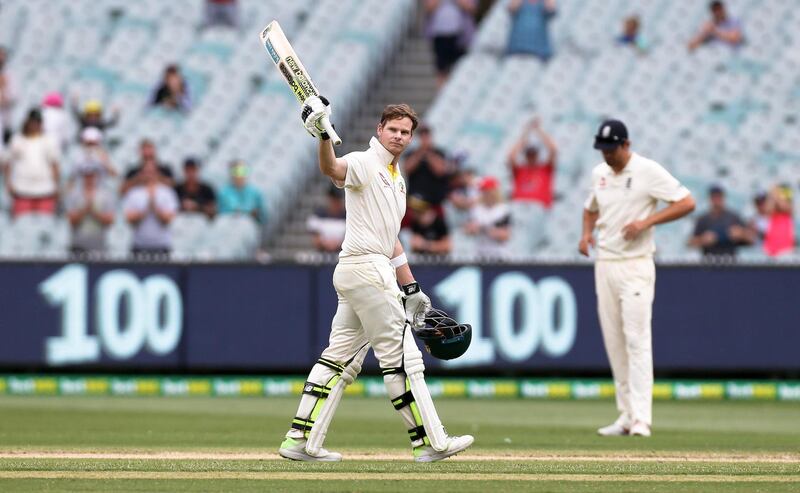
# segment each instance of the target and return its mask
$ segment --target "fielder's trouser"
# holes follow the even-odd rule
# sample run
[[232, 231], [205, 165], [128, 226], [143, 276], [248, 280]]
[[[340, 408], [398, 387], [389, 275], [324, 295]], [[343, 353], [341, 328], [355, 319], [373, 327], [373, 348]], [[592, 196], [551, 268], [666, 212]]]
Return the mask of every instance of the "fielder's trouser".
[[404, 421], [414, 446], [427, 443], [427, 438], [409, 388], [404, 369], [404, 337], [413, 338], [405, 323], [405, 313], [402, 303], [402, 294], [397, 284], [395, 270], [385, 256], [365, 256], [356, 258], [341, 259], [334, 272], [333, 283], [338, 295], [338, 308], [333, 320], [328, 346], [312, 369], [306, 382], [299, 407], [288, 436], [299, 438], [308, 436], [331, 390], [354, 357], [365, 344], [370, 344], [380, 365], [389, 397]]
[[650, 425], [652, 421], [652, 403], [653, 373], [651, 331], [652, 307], [655, 283], [655, 266], [651, 257], [619, 260], [598, 260], [595, 265], [595, 280], [600, 324], [605, 345], [615, 383], [617, 408], [629, 422], [642, 421]]

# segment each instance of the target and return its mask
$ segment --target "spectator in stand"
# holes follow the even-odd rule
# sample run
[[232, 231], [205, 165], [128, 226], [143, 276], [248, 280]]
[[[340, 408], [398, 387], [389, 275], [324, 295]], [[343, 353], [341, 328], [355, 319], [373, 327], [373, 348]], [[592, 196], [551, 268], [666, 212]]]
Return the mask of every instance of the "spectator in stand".
[[767, 200], [768, 196], [767, 193], [761, 192], [756, 195], [753, 199], [753, 205], [755, 212], [753, 216], [750, 220], [748, 226], [752, 232], [759, 244], [763, 244], [764, 239], [769, 226], [769, 212], [767, 209]]
[[635, 48], [640, 54], [644, 54], [649, 49], [649, 44], [641, 32], [641, 23], [639, 17], [635, 15], [631, 15], [624, 19], [622, 33], [617, 39], [618, 44]]
[[422, 200], [419, 200], [414, 203], [416, 204], [411, 229], [412, 234], [410, 240], [411, 250], [415, 253], [441, 255], [446, 255], [451, 252], [452, 246], [447, 225], [441, 212], [436, 209]]
[[477, 0], [425, 0], [424, 4], [426, 17], [425, 34], [431, 41], [434, 54], [437, 77], [437, 87], [441, 88], [446, 81], [454, 65], [467, 51], [475, 32], [475, 15], [477, 7]]
[[23, 125], [21, 134], [14, 135], [10, 143], [8, 154], [9, 163], [5, 167], [5, 182], [9, 195], [12, 199], [12, 213], [14, 217], [28, 213], [55, 214], [58, 202], [59, 170], [59, 150], [57, 144], [43, 133], [43, 121], [41, 113], [38, 109], [33, 109], [29, 113]]
[[346, 216], [345, 211], [344, 192], [332, 185], [331, 185], [327, 192], [327, 203], [325, 207], [316, 209], [313, 215], [310, 216], [307, 221], [307, 227], [312, 232], [314, 245], [317, 250], [321, 252], [339, 252], [344, 239], [345, 231], [345, 222]]
[[690, 41], [688, 47], [689, 51], [693, 51], [702, 45], [706, 43], [717, 41], [722, 42], [732, 47], [737, 47], [742, 44], [744, 40], [741, 22], [737, 19], [730, 17], [727, 12], [723, 2], [716, 0], [710, 3], [709, 7], [711, 14], [711, 19], [705, 22], [696, 34]]
[[67, 113], [64, 108], [64, 103], [62, 95], [58, 92], [53, 92], [46, 94], [42, 101], [42, 112], [44, 133], [56, 142], [62, 152], [66, 151], [68, 144], [72, 138], [71, 134], [69, 118]]
[[81, 139], [82, 151], [77, 161], [73, 164], [69, 179], [71, 185], [74, 180], [83, 176], [89, 171], [93, 172], [97, 175], [96, 179], [102, 182], [105, 178], [112, 177], [116, 177], [118, 174], [111, 162], [109, 154], [103, 146], [103, 135], [101, 131], [94, 127], [87, 127], [81, 133]]
[[159, 106], [165, 109], [174, 111], [185, 112], [189, 111], [191, 107], [191, 103], [188, 86], [177, 65], [171, 64], [166, 67], [163, 78], [155, 92], [151, 102], [155, 106]]
[[220, 214], [244, 214], [252, 216], [257, 222], [264, 223], [266, 219], [266, 215], [261, 190], [246, 181], [249, 174], [249, 170], [246, 164], [241, 161], [235, 161], [230, 165], [230, 169], [231, 182], [222, 189], [219, 195], [219, 210]]
[[509, 257], [510, 252], [508, 247], [511, 234], [511, 212], [508, 204], [503, 200], [498, 180], [490, 176], [482, 178], [479, 187], [481, 194], [479, 203], [472, 208], [470, 221], [465, 226], [465, 233], [478, 237], [477, 253], [480, 257], [500, 259]]
[[120, 195], [124, 196], [130, 188], [142, 183], [142, 177], [139, 175], [146, 165], [151, 163], [155, 165], [159, 173], [159, 178], [162, 183], [170, 187], [174, 185], [173, 173], [170, 167], [163, 163], [159, 162], [155, 145], [150, 139], [143, 139], [140, 144], [140, 162], [129, 168], [125, 175], [125, 180], [122, 185], [120, 191]]
[[197, 212], [205, 214], [209, 219], [213, 218], [216, 213], [217, 206], [215, 193], [212, 187], [206, 183], [200, 180], [200, 164], [198, 159], [189, 157], [184, 162], [184, 182], [174, 188], [179, 199], [181, 212]]
[[439, 210], [448, 193], [451, 172], [449, 163], [443, 150], [435, 146], [433, 139], [431, 128], [425, 125], [421, 125], [417, 132], [419, 144], [417, 148], [409, 154], [405, 161], [404, 166], [408, 183], [408, 196], [418, 196]]
[[553, 54], [549, 33], [549, 23], [556, 14], [556, 0], [509, 0], [508, 9], [512, 18], [507, 53], [512, 56], [518, 54], [535, 56], [546, 62]]
[[7, 69], [7, 64], [8, 54], [4, 47], [0, 46], [0, 142], [0, 147], [10, 141], [12, 130], [12, 112], [16, 99], [14, 88], [14, 84], [12, 80], [11, 75]]
[[720, 186], [714, 185], [709, 190], [710, 209], [706, 213], [697, 218], [693, 234], [689, 241], [689, 246], [701, 248], [705, 259], [720, 258], [735, 258], [737, 248], [752, 244], [755, 239], [753, 231], [747, 228], [740, 216], [726, 207], [724, 190]]
[[[514, 187], [512, 195], [513, 200], [539, 203], [546, 208], [550, 208], [553, 200], [553, 182], [558, 150], [556, 143], [541, 127], [539, 119], [535, 117], [529, 124], [509, 153], [508, 158], [508, 164], [511, 169], [514, 181]], [[532, 134], [536, 134], [546, 148], [548, 153], [547, 160], [540, 160], [539, 149], [529, 143]], [[524, 150], [524, 160], [518, 159]]]
[[775, 257], [791, 253], [795, 246], [795, 233], [793, 215], [793, 196], [791, 187], [787, 184], [781, 184], [773, 188], [768, 195], [765, 208], [769, 218], [763, 246], [768, 256]]
[[141, 256], [146, 257], [153, 255], [168, 255], [171, 249], [172, 241], [169, 225], [176, 215], [179, 208], [178, 199], [172, 187], [163, 183], [159, 170], [155, 161], [151, 160], [144, 163], [139, 174], [139, 182], [128, 191], [124, 198], [122, 207], [126, 219], [134, 229], [132, 254], [137, 257]]
[[217, 26], [228, 27], [237, 29], [239, 25], [239, 9], [238, 0], [205, 0], [205, 7], [204, 21], [202, 27], [205, 28]]
[[107, 131], [118, 123], [120, 115], [119, 108], [113, 108], [111, 117], [107, 118], [104, 115], [104, 111], [102, 103], [98, 100], [90, 100], [85, 103], [82, 110], [79, 105], [79, 100], [77, 96], [73, 96], [71, 104], [71, 110], [74, 117], [79, 122], [79, 135], [85, 128], [92, 127], [96, 128], [103, 132]]
[[81, 184], [68, 193], [66, 200], [66, 211], [72, 230], [72, 242], [71, 251], [75, 255], [98, 253], [104, 252], [106, 248], [105, 234], [114, 221], [115, 207], [115, 197], [106, 189], [99, 184], [101, 176], [96, 168], [84, 168], [81, 172]]
[[456, 171], [453, 175], [450, 185], [448, 199], [457, 210], [468, 211], [478, 202], [480, 196], [479, 185], [479, 179], [476, 174], [474, 169], [468, 168], [463, 168]]
[[480, 194], [478, 187], [478, 179], [475, 174], [474, 170], [470, 168], [457, 168], [453, 175], [449, 185], [448, 200], [450, 207], [445, 209], [446, 213], [444, 216], [449, 229], [456, 229], [461, 230], [470, 217], [472, 207], [478, 202]]

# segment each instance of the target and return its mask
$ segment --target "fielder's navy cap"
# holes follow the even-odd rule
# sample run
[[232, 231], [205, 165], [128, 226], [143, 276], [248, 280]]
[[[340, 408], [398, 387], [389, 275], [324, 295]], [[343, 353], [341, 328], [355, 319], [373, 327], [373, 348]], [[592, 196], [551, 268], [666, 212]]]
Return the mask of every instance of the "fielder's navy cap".
[[605, 121], [601, 124], [595, 137], [594, 148], [601, 150], [612, 150], [614, 149], [628, 140], [628, 132], [626, 127], [622, 121], [610, 119]]

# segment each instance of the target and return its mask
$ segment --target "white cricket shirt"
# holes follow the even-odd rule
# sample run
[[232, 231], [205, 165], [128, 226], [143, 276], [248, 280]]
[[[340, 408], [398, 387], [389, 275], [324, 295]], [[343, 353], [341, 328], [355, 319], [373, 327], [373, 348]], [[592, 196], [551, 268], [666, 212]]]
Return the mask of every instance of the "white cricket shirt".
[[598, 259], [621, 259], [643, 257], [651, 257], [655, 251], [655, 245], [652, 227], [642, 232], [636, 239], [631, 241], [624, 239], [622, 230], [625, 225], [638, 220], [642, 220], [651, 215], [656, 209], [658, 201], [674, 202], [684, 198], [691, 192], [658, 163], [632, 152], [632, 157], [620, 174], [616, 174], [605, 161], [592, 170], [591, 191], [583, 207], [591, 212], [600, 212], [596, 223]]
[[370, 147], [366, 151], [350, 153], [344, 156], [348, 166], [344, 183], [345, 193], [346, 219], [345, 236], [339, 258], [373, 254], [378, 254], [391, 258], [399, 234], [401, 221], [406, 211], [406, 186], [397, 166], [392, 170], [390, 165], [394, 157], [374, 136], [370, 141]]

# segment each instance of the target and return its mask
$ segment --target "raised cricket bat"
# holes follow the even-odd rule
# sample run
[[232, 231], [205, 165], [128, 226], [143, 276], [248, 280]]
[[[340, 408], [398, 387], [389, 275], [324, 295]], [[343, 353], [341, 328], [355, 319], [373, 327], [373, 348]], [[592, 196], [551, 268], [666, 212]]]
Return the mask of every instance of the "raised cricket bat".
[[[274, 63], [301, 104], [310, 96], [319, 96], [319, 92], [305, 68], [286, 37], [277, 20], [273, 20], [261, 31], [260, 36], [261, 43], [266, 49]], [[322, 121], [323, 127], [330, 137], [334, 145], [341, 145], [341, 139], [335, 131], [328, 118], [326, 116]]]

